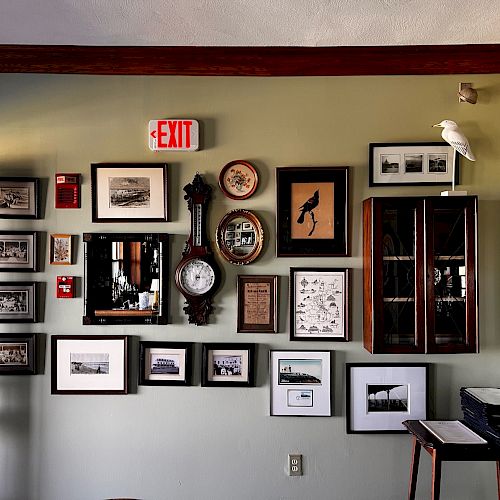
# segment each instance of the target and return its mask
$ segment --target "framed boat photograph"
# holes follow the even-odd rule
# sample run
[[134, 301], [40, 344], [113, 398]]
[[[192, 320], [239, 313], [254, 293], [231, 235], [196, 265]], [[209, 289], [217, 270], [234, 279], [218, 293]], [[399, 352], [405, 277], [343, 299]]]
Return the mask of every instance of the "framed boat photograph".
[[36, 373], [36, 334], [32, 333], [26, 334], [16, 334], [10, 333], [8, 334], [0, 334], [0, 375], [12, 374], [23, 375], [32, 375]]
[[37, 321], [37, 282], [0, 282], [0, 323], [32, 323]]
[[0, 231], [0, 272], [7, 271], [20, 271], [33, 272], [38, 271], [38, 233], [34, 231]]
[[50, 265], [69, 265], [73, 264], [72, 255], [72, 234], [50, 234]]
[[40, 205], [40, 179], [28, 177], [0, 177], [0, 218], [11, 219], [39, 219], [41, 214]]

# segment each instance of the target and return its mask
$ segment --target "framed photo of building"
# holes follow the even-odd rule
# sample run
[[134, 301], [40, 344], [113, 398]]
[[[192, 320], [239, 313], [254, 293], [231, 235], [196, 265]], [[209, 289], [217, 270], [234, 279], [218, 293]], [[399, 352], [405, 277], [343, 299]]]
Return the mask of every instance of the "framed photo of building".
[[270, 416], [331, 416], [331, 351], [318, 351], [270, 350]]
[[32, 323], [37, 321], [37, 282], [0, 282], [0, 323]]
[[124, 335], [56, 335], [51, 337], [51, 394], [127, 394], [127, 341], [128, 337]]
[[38, 271], [38, 233], [34, 231], [0, 231], [0, 272], [5, 271], [20, 271], [33, 272]]
[[36, 373], [36, 334], [32, 333], [28, 334], [10, 334], [0, 334], [0, 375], [9, 374], [21, 374], [32, 375]]
[[92, 222], [164, 222], [168, 220], [167, 177], [167, 164], [141, 163], [128, 163], [122, 164], [100, 163], [91, 165], [92, 218]]
[[348, 321], [349, 285], [349, 270], [344, 268], [290, 268], [290, 340], [308, 340], [349, 341]]
[[72, 235], [68, 234], [50, 234], [50, 264], [55, 265], [69, 265], [73, 264], [72, 253]]
[[36, 219], [40, 218], [40, 179], [27, 177], [0, 177], [0, 218], [11, 219]]
[[441, 185], [452, 184], [453, 176], [455, 176], [455, 184], [459, 184], [459, 155], [453, 147], [444, 142], [425, 142], [421, 143], [369, 143], [369, 186], [373, 187], [377, 186], [394, 185], [398, 186], [411, 185]]
[[191, 385], [192, 369], [192, 343], [153, 341], [140, 341], [139, 346], [139, 385]]
[[277, 201], [277, 257], [312, 256], [324, 257], [331, 256], [348, 256], [348, 167], [278, 167], [276, 171]]
[[402, 422], [406, 420], [428, 420], [429, 364], [425, 363], [347, 363], [346, 368], [346, 383], [347, 433], [402, 433], [407, 432]]
[[225, 386], [250, 387], [255, 385], [254, 360], [255, 344], [245, 343], [203, 343], [202, 348], [202, 386]]

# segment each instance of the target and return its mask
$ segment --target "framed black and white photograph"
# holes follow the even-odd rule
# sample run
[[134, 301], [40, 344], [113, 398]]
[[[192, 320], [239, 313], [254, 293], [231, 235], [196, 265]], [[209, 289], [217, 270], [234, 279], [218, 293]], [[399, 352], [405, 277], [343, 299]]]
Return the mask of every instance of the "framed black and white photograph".
[[36, 219], [40, 218], [40, 181], [38, 178], [22, 177], [0, 177], [0, 218], [15, 219]]
[[32, 323], [37, 321], [37, 282], [0, 282], [0, 323]]
[[72, 234], [50, 234], [50, 254], [49, 261], [51, 265], [69, 265], [73, 264], [72, 253]]
[[32, 333], [28, 334], [10, 334], [0, 334], [0, 375], [9, 374], [21, 374], [32, 375], [36, 373], [36, 334]]
[[33, 272], [38, 270], [38, 233], [34, 231], [0, 231], [0, 272], [5, 271], [20, 271]]
[[139, 385], [191, 385], [192, 371], [192, 344], [183, 342], [145, 341], [140, 341], [139, 346]]
[[127, 336], [121, 335], [54, 335], [51, 339], [51, 394], [127, 394]]
[[451, 185], [454, 177], [457, 185], [459, 181], [459, 156], [454, 148], [443, 142], [425, 142], [421, 143], [369, 143], [369, 186], [400, 185]]
[[92, 222], [164, 222], [168, 220], [167, 178], [167, 165], [162, 163], [158, 164], [150, 163], [128, 163], [122, 164], [100, 163], [91, 165], [92, 218]]
[[270, 355], [270, 378], [271, 382], [270, 411], [271, 416], [331, 416], [331, 351], [317, 351], [271, 350]]
[[245, 343], [203, 343], [202, 348], [202, 386], [227, 386], [250, 387], [255, 385], [254, 362], [255, 344]]
[[402, 422], [406, 420], [423, 420], [428, 419], [429, 365], [425, 363], [350, 363], [346, 365], [347, 433], [402, 433], [407, 431]]
[[312, 340], [345, 341], [349, 340], [348, 318], [349, 270], [345, 268], [295, 268], [291, 267], [290, 272], [290, 340]]

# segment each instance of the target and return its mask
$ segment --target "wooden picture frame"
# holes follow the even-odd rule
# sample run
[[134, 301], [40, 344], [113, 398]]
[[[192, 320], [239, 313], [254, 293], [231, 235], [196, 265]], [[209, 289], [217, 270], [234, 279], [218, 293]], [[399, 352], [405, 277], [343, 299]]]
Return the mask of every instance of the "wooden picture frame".
[[225, 165], [222, 169], [219, 176], [219, 186], [224, 195], [229, 198], [235, 200], [241, 200], [249, 198], [256, 190], [258, 183], [258, 175], [254, 167], [249, 162], [241, 160], [234, 160]]
[[40, 179], [28, 177], [0, 177], [0, 218], [9, 219], [39, 219], [41, 215], [40, 204]]
[[277, 203], [277, 242], [276, 253], [278, 257], [317, 256], [315, 257], [348, 256], [348, 191], [349, 167], [310, 167], [280, 167], [276, 169]]
[[167, 164], [163, 163], [100, 163], [91, 165], [92, 222], [168, 222], [168, 200], [167, 196], [168, 180]]
[[0, 282], [0, 323], [32, 323], [37, 322], [37, 287], [38, 283], [34, 282], [5, 282]]
[[2, 333], [0, 336], [0, 375], [32, 375], [36, 374], [37, 365], [36, 361], [37, 349], [37, 333], [16, 334], [10, 333], [6, 334]]
[[278, 279], [278, 275], [238, 275], [237, 280], [237, 333], [278, 333], [278, 306], [277, 299]]
[[72, 251], [73, 253], [72, 244], [72, 239], [73, 239], [71, 234], [50, 234], [50, 254], [49, 261], [51, 265], [73, 265]]
[[128, 337], [124, 335], [55, 335], [51, 337], [51, 394], [127, 394], [128, 388]]
[[0, 231], [0, 272], [7, 272], [11, 271], [22, 272], [34, 272], [38, 271], [38, 233], [35, 231]]

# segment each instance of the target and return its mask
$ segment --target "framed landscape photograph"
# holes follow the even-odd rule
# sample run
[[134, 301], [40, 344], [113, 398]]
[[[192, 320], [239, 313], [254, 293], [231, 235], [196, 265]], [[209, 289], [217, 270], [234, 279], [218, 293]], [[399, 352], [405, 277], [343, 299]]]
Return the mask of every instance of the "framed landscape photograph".
[[139, 354], [140, 364], [139, 373], [139, 385], [191, 385], [192, 369], [192, 343], [155, 341], [140, 341], [139, 346]]
[[37, 321], [37, 282], [0, 282], [0, 323], [32, 323]]
[[369, 143], [369, 186], [400, 185], [442, 185], [451, 184], [454, 176], [456, 185], [459, 181], [459, 155], [453, 147], [444, 142], [422, 143]]
[[164, 222], [168, 220], [167, 180], [167, 164], [143, 163], [128, 163], [122, 164], [100, 163], [91, 165], [92, 218], [92, 222]]
[[331, 351], [316, 351], [270, 350], [270, 416], [331, 416]]
[[250, 387], [255, 385], [254, 364], [254, 360], [255, 344], [243, 343], [204, 343], [202, 346], [202, 386], [225, 386]]
[[268, 276], [260, 276], [238, 275], [237, 288], [237, 298], [238, 302], [237, 319], [237, 332], [242, 333], [277, 333], [278, 329], [277, 298], [278, 277], [276, 275]]
[[50, 234], [50, 264], [55, 265], [69, 265], [73, 264], [72, 255], [72, 235], [68, 234]]
[[38, 270], [38, 233], [34, 231], [0, 231], [0, 271], [19, 271], [34, 272]]
[[348, 167], [278, 167], [276, 171], [277, 199], [277, 257], [312, 256], [324, 257], [331, 256], [348, 256]]
[[32, 375], [36, 373], [36, 334], [32, 333], [28, 334], [0, 334], [0, 374], [21, 374]]
[[39, 178], [22, 177], [0, 177], [0, 218], [15, 219], [36, 219], [40, 218], [40, 182]]
[[127, 354], [128, 337], [124, 335], [54, 335], [51, 339], [51, 394], [127, 394]]
[[349, 270], [345, 268], [292, 268], [290, 270], [290, 340], [308, 340], [349, 341], [348, 321], [349, 285]]
[[402, 433], [407, 432], [402, 422], [406, 420], [428, 420], [429, 364], [425, 363], [346, 363], [346, 383], [347, 433]]

